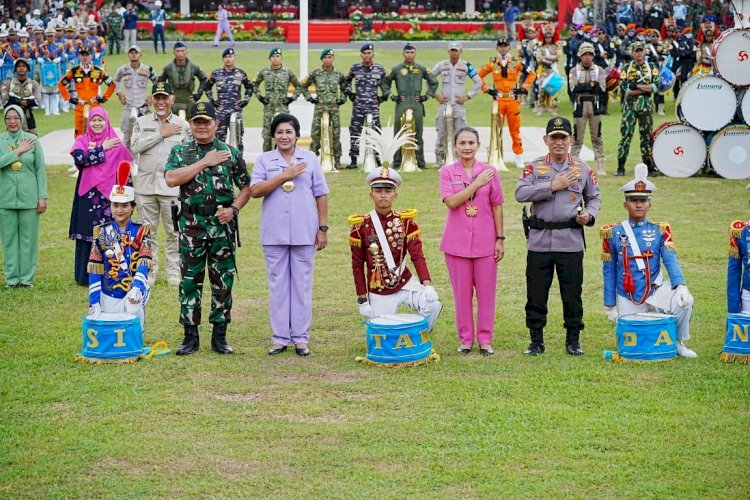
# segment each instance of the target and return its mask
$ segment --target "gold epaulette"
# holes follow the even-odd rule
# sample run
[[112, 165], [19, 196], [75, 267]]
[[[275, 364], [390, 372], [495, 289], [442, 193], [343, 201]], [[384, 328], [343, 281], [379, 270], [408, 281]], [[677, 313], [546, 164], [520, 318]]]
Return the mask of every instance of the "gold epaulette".
[[647, 221], [652, 224], [657, 225], [660, 227], [660, 234], [671, 234], [671, 226], [667, 223], [665, 222]]
[[490, 57], [489, 60], [490, 63], [494, 64], [497, 60], [497, 58], [495, 57]]
[[742, 232], [746, 226], [747, 227], [749, 223], [745, 221], [736, 220], [731, 223], [729, 231], [730, 236], [737, 238], [741, 237]]
[[89, 274], [102, 275], [104, 274], [104, 263], [89, 262], [87, 266], [87, 270]]
[[416, 209], [407, 209], [403, 211], [394, 211], [394, 214], [398, 216], [402, 219], [414, 219], [417, 217], [418, 213]]
[[415, 239], [421, 239], [421, 229], [417, 229], [416, 231], [407, 234], [407, 242], [409, 242]]
[[358, 226], [365, 220], [368, 215], [356, 214], [348, 217], [347, 222], [347, 224], [354, 227]]
[[93, 239], [96, 240], [102, 235], [103, 231], [103, 225], [98, 225], [93, 227]]
[[616, 224], [609, 224], [602, 226], [600, 229], [600, 239], [603, 239], [602, 240], [611, 238], [613, 233], [612, 229], [618, 225]]

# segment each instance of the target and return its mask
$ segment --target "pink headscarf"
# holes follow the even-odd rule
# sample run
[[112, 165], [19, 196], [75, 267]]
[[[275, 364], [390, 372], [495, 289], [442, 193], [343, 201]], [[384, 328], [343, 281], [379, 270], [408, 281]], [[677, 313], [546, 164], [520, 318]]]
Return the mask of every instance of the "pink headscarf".
[[[105, 152], [105, 162], [81, 169], [81, 178], [77, 194], [82, 197], [94, 187], [103, 195], [108, 198], [116, 179], [116, 174], [118, 166], [121, 161], [132, 161], [133, 157], [129, 150], [122, 144]], [[102, 107], [96, 107], [90, 110], [87, 131], [76, 139], [70, 152], [77, 150], [87, 151], [103, 144], [105, 140], [118, 137], [111, 125], [107, 112]], [[106, 124], [105, 130], [97, 135], [91, 128], [91, 120], [97, 116], [102, 117]]]

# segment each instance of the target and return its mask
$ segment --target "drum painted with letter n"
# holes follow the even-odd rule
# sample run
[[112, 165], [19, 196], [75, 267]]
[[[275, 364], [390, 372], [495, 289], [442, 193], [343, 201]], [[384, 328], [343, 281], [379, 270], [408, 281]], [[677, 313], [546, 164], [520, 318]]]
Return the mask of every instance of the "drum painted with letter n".
[[625, 316], [618, 318], [616, 333], [618, 352], [613, 358], [618, 361], [634, 361], [645, 362], [664, 361], [676, 358], [677, 354], [677, 335], [676, 318], [672, 315], [653, 313], [641, 313], [633, 315]]
[[84, 361], [105, 363], [110, 362], [135, 362], [144, 355], [143, 334], [139, 320], [136, 315], [125, 313], [102, 313], [95, 319], [84, 317], [82, 327], [83, 344], [81, 354]]
[[424, 363], [433, 359], [438, 359], [437, 355], [432, 352], [432, 343], [429, 337], [429, 324], [426, 318], [413, 314], [395, 314], [381, 316], [368, 320], [366, 333], [367, 351], [366, 358], [356, 358], [368, 364], [387, 366], [407, 366]]
[[738, 362], [746, 364], [750, 364], [750, 314], [728, 314], [726, 322], [726, 335], [724, 347], [720, 355], [720, 360], [728, 363], [733, 362]]

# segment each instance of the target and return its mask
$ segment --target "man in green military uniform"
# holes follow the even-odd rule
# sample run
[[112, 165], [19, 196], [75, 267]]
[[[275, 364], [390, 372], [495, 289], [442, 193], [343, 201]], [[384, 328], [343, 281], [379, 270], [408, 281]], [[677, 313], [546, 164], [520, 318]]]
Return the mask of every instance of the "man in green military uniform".
[[[325, 111], [329, 113], [332, 135], [334, 162], [334, 168], [338, 168], [342, 151], [340, 139], [340, 125], [339, 108], [346, 100], [345, 94], [346, 76], [333, 67], [334, 54], [332, 49], [323, 49], [320, 58], [323, 66], [314, 70], [301, 82], [302, 91], [308, 101], [315, 104], [311, 135], [312, 140], [311, 151], [319, 155], [321, 144], [321, 130], [320, 125], [322, 116]], [[315, 96], [309, 92], [311, 86], [315, 86]]]
[[[423, 103], [431, 97], [435, 96], [438, 86], [437, 80], [425, 66], [415, 63], [416, 49], [410, 44], [406, 44], [403, 50], [404, 62], [394, 67], [386, 77], [382, 79], [380, 86], [383, 98], [389, 98], [396, 103], [396, 112], [394, 127], [394, 134], [400, 130], [402, 116], [410, 107], [413, 111], [414, 117], [417, 147], [416, 155], [418, 167], [422, 169], [426, 168], [424, 156], [424, 148], [422, 135], [423, 131], [424, 108]], [[401, 154], [400, 149], [394, 156], [392, 168], [398, 168], [401, 164]], [[427, 81], [427, 89], [426, 94], [422, 94], [422, 79]], [[396, 86], [396, 93], [391, 95], [391, 85], [395, 80]]]
[[[173, 61], [164, 67], [161, 75], [159, 76], [158, 81], [169, 82], [174, 92], [175, 99], [172, 109], [173, 113], [179, 116], [181, 111], [186, 113], [189, 111], [191, 104], [199, 99], [202, 92], [199, 89], [203, 87], [207, 81], [207, 77], [200, 67], [190, 61], [187, 57], [187, 49], [184, 43], [180, 42], [176, 42], [173, 49], [175, 57]], [[198, 80], [198, 85], [194, 84], [196, 79]]]
[[118, 55], [121, 49], [121, 42], [123, 39], [123, 30], [124, 18], [116, 9], [115, 5], [112, 5], [110, 12], [106, 18], [106, 22], [108, 26], [107, 36], [108, 48], [107, 54], [115, 54], [114, 50], [116, 49]]
[[655, 64], [645, 61], [645, 48], [643, 42], [637, 41], [631, 45], [632, 61], [626, 64], [621, 72], [621, 93], [624, 97], [622, 106], [621, 133], [621, 139], [618, 146], [618, 167], [615, 176], [623, 176], [631, 142], [637, 121], [639, 129], [642, 162], [646, 164], [650, 173], [655, 173], [652, 156], [653, 101], [652, 97], [657, 91], [657, 85], [659, 81], [659, 67]]
[[[231, 147], [215, 138], [218, 126], [215, 109], [210, 103], [201, 102], [192, 104], [190, 125], [193, 139], [173, 147], [169, 155], [165, 168], [165, 180], [168, 186], [180, 188], [179, 199], [181, 206], [178, 218], [180, 264], [182, 277], [179, 288], [180, 322], [184, 327], [184, 339], [177, 351], [176, 355], [189, 355], [199, 348], [199, 326], [201, 322], [201, 300], [206, 265], [208, 269], [212, 297], [209, 321], [213, 325], [212, 350], [222, 354], [231, 354], [233, 350], [226, 340], [227, 325], [231, 319], [233, 281], [237, 272], [235, 254], [236, 216], [250, 198], [250, 178], [241, 153], [237, 148]], [[238, 197], [234, 197], [234, 186], [239, 188]]]
[[[269, 51], [270, 66], [260, 71], [253, 83], [258, 100], [263, 104], [263, 151], [270, 151], [272, 147], [272, 138], [270, 132], [271, 121], [276, 114], [289, 112], [288, 106], [301, 94], [301, 86], [299, 80], [292, 70], [282, 66], [282, 49], [274, 48]], [[260, 85], [263, 81], [265, 88], [265, 96], [260, 93]], [[293, 86], [293, 92], [289, 89]]]

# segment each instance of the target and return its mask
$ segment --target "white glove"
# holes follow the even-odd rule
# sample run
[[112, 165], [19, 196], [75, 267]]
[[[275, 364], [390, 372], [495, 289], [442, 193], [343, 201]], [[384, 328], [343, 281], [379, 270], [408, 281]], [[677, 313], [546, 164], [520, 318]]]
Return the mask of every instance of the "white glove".
[[675, 297], [676, 297], [678, 307], [684, 309], [688, 309], [692, 307], [694, 303], [694, 298], [690, 293], [686, 285], [679, 285], [676, 289]]
[[100, 303], [96, 303], [96, 304], [90, 306], [87, 318], [94, 320], [97, 319], [101, 312], [101, 307]]
[[129, 303], [136, 304], [140, 304], [143, 298], [143, 295], [140, 289], [134, 287], [127, 293], [126, 298]]
[[38, 63], [41, 64], [45, 61], [44, 60], [42, 57], [38, 57], [37, 60]]
[[434, 302], [438, 300], [438, 295], [434, 288], [430, 285], [426, 285], [424, 290], [424, 294], [425, 298], [428, 302]]
[[60, 57], [56, 57], [53, 61], [55, 63], [60, 63], [61, 59]]
[[368, 302], [364, 302], [361, 304], [359, 304], [359, 314], [365, 318], [369, 319], [374, 317], [375, 315], [371, 305], [368, 300]]
[[617, 306], [607, 307], [605, 305], [605, 314], [608, 320], [613, 323], [616, 324], [619, 316], [619, 312]]

